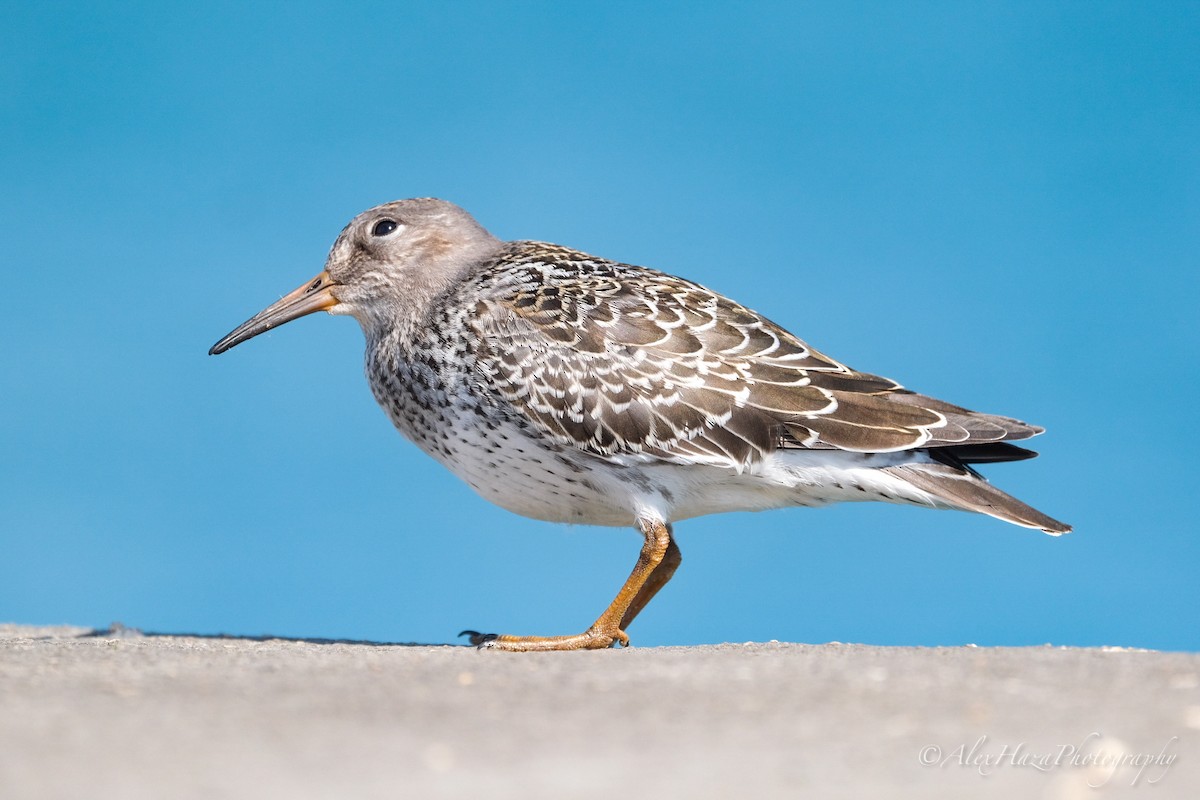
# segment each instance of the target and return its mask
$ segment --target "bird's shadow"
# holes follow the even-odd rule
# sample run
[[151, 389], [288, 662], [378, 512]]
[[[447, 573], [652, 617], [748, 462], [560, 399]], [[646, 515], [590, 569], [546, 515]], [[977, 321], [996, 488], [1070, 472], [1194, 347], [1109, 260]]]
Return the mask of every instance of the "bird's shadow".
[[245, 635], [221, 633], [204, 633], [145, 631], [116, 622], [105, 628], [97, 628], [85, 633], [79, 634], [78, 638], [102, 638], [125, 639], [152, 638], [194, 638], [214, 640], [266, 642], [273, 641], [296, 642], [323, 645], [343, 644], [372, 647], [456, 647], [471, 646], [450, 643], [386, 642], [356, 639], [282, 636], [269, 634], [257, 635]]

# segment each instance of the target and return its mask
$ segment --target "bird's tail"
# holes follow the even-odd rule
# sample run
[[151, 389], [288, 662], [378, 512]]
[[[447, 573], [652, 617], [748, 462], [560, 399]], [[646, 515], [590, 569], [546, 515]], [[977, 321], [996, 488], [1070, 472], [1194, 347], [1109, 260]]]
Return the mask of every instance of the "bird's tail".
[[970, 467], [934, 462], [930, 463], [911, 463], [888, 467], [884, 471], [902, 479], [932, 497], [934, 505], [986, 514], [1021, 526], [1038, 529], [1055, 536], [1072, 531], [1071, 526], [1051, 518], [1017, 499], [994, 487]]

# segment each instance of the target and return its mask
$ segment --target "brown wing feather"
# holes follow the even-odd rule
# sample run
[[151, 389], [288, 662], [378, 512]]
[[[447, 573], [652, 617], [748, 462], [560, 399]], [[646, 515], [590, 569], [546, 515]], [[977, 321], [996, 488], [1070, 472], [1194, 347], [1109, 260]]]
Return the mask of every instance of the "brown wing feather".
[[637, 454], [744, 468], [779, 446], [875, 452], [1022, 439], [1040, 430], [1006, 418], [980, 414], [910, 392], [889, 379], [854, 371], [816, 351], [764, 317], [698, 285], [651, 270], [605, 261], [551, 245], [523, 243], [508, 255], [502, 279], [476, 307], [472, 322], [482, 344], [476, 367], [509, 403], [557, 440], [603, 456]]

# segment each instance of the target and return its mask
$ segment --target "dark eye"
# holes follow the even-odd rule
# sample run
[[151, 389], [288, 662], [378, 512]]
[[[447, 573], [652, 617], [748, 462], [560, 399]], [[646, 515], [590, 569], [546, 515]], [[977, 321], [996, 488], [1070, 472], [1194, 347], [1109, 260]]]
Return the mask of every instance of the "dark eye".
[[372, 229], [372, 235], [378, 237], [384, 236], [392, 232], [397, 229], [398, 225], [394, 220], [388, 219], [384, 219], [377, 222]]

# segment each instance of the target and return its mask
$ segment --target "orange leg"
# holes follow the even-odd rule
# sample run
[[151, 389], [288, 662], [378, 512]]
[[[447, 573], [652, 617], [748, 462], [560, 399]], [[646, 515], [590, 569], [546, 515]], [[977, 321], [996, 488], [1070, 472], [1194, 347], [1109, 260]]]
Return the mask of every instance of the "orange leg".
[[639, 558], [629, 577], [605, 612], [583, 634], [549, 637], [484, 634], [474, 631], [464, 631], [462, 635], [468, 635], [471, 644], [486, 648], [510, 651], [540, 651], [608, 648], [617, 643], [627, 647], [629, 639], [623, 630], [670, 578], [681, 561], [680, 551], [671, 537], [671, 527], [659, 521], [639, 520], [638, 527], [645, 539]]
[[[620, 628], [625, 631], [635, 618], [658, 592], [669, 581], [680, 564], [682, 559], [680, 550], [673, 536], [669, 540], [667, 550], [662, 560], [650, 575], [637, 594], [621, 619]], [[671, 527], [667, 525], [668, 534], [672, 533]]]

